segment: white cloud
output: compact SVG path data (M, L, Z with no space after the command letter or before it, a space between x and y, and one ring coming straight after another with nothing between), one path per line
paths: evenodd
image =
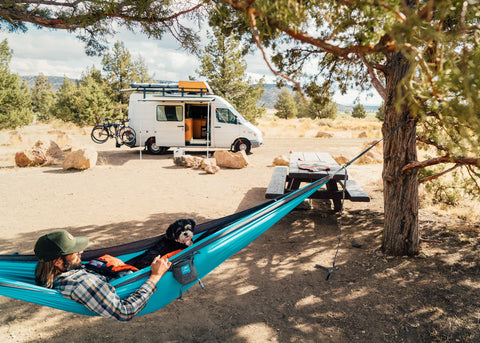
M9 46L14 52L10 67L12 71L22 76L27 75L34 76L42 73L49 76L66 76L70 78L79 78L83 72L94 65L97 69L101 69L101 58L85 55L84 45L74 34L61 30L39 30L31 27L27 33L9 33L0 31L0 40L7 39ZM134 58L142 56L150 72L156 79L167 80L186 80L190 76L196 76L195 70L199 68L199 62L196 57L180 49L178 42L172 37L167 35L162 40L148 39L144 34L136 34L129 31L119 30L119 33L109 39L111 47L117 41L123 42ZM248 65L247 74L254 80L258 80L263 77L267 83L275 83L275 76L268 68L260 52L257 50L254 54L248 55L246 59ZM366 97L366 93L360 95L358 91L350 91L345 95L335 94L334 101L341 104L351 105L358 96L363 105L379 105L382 99L373 91L368 93L376 94L372 97Z

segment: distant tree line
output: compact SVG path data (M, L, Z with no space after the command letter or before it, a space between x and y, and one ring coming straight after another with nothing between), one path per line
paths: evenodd
M122 42L116 42L111 50L102 55L101 71L94 66L84 72L78 81L73 81L65 77L60 88L54 91L46 76L39 73L32 88L28 87L26 81L10 71L9 65L14 52L9 48L7 40L0 42L0 129L11 129L32 123L35 119L39 121L48 121L56 118L66 122L72 122L80 126L96 124L106 117L116 120L126 119L128 114L128 101L130 93L120 91L129 88L131 83L142 82L155 82L153 76L149 74L145 61L140 57L134 59ZM237 40L227 38L215 31L213 40L198 56L201 61L201 67L197 72L199 76L206 78L215 93L229 100L248 120L253 122L265 112L265 108L256 105L263 95L263 79L256 83L246 77L246 64Z

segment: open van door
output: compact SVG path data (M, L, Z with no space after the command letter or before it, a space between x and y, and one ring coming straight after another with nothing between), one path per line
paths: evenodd
M155 104L155 135L156 145L160 147L181 146L185 146L185 128L184 107L182 103L170 103L163 102Z

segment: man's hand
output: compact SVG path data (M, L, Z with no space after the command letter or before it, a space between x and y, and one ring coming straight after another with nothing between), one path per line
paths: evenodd
M151 265L151 274L149 278L152 281L156 284L165 273L167 272L171 265L171 262L166 259L163 259L159 257L161 256L156 256L158 257L155 257Z

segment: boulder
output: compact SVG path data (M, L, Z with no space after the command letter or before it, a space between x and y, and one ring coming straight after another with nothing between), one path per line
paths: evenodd
M222 167L238 169L245 167L249 164L246 153L244 151L240 151L235 153L229 151L221 150L217 150L214 154L215 161L218 167Z
M96 165L98 154L96 151L90 148L83 148L76 150L72 151L66 155L65 159L62 165L63 170L72 169L77 169L81 170L85 169L92 168Z
M61 148L62 151L70 151L74 145L74 143L71 137L67 134L62 132L63 133L59 133L56 140L57 145Z
M37 148L31 148L24 151L18 152L15 155L15 164L20 167L37 166L44 164L47 160L46 154L44 150Z
M51 140L47 141L39 140L35 143L34 148L38 148L43 150L44 152L45 150L46 155L51 157L54 158L59 158L63 156L63 152L60 148L57 143Z
M208 158L204 158L202 162L201 167L202 169L206 169L207 167L214 166L216 167L216 160L214 159Z
M209 165L204 168L205 172L209 174L213 174L217 173L220 169L218 166L214 165Z
M273 161L273 165L278 166L289 166L289 161L288 157L284 156L285 155L282 155L275 157Z
M331 134L326 132L320 131L318 131L315 136L317 138L331 138L334 136Z
M194 156L190 155L180 155L182 156L177 156L173 158L174 164L181 166L195 168L200 168L202 164L204 159L201 157Z

